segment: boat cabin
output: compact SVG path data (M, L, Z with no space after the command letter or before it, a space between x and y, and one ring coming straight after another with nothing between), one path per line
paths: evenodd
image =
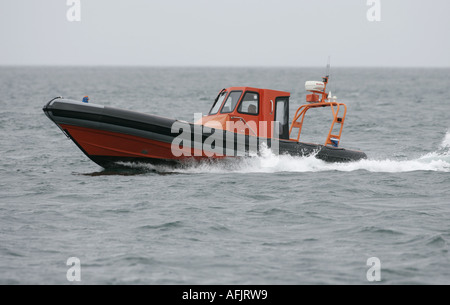
M321 82L308 80L305 84L305 90L311 93L306 96L306 104L298 108L290 125L289 124L289 92L248 87L232 87L221 90L208 114L196 123L212 128L216 128L238 133L265 138L275 138L292 141L299 142L306 113L311 109L326 107L330 107L333 118L324 146L338 147L341 137L347 110L346 104L336 102L337 98L326 91L329 76L325 76ZM299 131L294 132L294 128Z
M249 87L230 87L220 91L211 108L208 114L201 119L198 123L211 128L217 128L234 132L247 134L253 136L268 138L276 137L282 139L289 139L289 103L290 93L282 91ZM279 122L276 128L274 122Z

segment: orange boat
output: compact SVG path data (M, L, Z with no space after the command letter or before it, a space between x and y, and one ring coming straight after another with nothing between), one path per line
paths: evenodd
M360 151L346 149L339 147L343 127L347 111L346 105L338 102L325 91L329 77L327 76L320 82L306 82L305 89L312 93L307 96L307 104L300 106L289 125L289 92L247 87L232 87L221 90L216 98L208 115L199 117L194 124L173 119L89 103L86 96L82 102L57 97L51 100L44 106L43 111L92 161L105 168L116 166L122 162L142 162L156 164L179 164L188 159L199 159L252 156L259 153L263 144L275 153L302 156L312 155L327 162L342 162L355 161L366 158L366 154ZM300 141L305 117L308 110L321 107L329 107L333 115L330 129L323 144L304 143Z

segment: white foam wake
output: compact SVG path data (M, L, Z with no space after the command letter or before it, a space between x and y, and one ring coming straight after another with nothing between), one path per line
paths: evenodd
M312 172L335 171L349 172L361 170L372 172L399 173L404 172L423 171L450 172L450 130L446 135L438 150L412 160L400 160L388 159L380 160L368 159L355 162L345 163L328 163L318 159L313 156L305 157L296 157L288 155L283 155L279 156L275 155L268 149L261 149L261 155L248 158L227 160L222 160L207 162L195 162L184 167L175 169L167 167L152 166L152 169L161 172L200 173L265 173L288 172Z
M448 131L445 136L443 142L441 144L441 148L444 149L450 149L450 131Z

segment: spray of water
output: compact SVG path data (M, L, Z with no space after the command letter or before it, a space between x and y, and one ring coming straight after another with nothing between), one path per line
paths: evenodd
M294 172L312 172L335 171L349 172L361 170L372 172L377 172L396 173L418 171L450 172L450 130L445 136L438 150L412 160L394 160L388 159L380 160L368 159L355 162L345 163L328 163L318 159L313 156L303 157L299 157L287 155L276 155L272 153L270 149L262 148L260 155L238 159L232 158L224 160L209 160L204 162L192 161L179 168L163 166L142 165L153 171L168 173L261 173Z

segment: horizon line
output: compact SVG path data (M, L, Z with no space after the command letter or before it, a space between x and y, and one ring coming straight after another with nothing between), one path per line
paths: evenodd
M310 65L272 65L268 66L258 65L143 65L121 64L6 64L0 63L0 67L51 67L57 68L59 67L64 68L68 67L73 68L94 67L103 68L270 68L323 68L326 66ZM333 68L371 68L375 69L379 68L384 69L382 68L415 69L413 68L422 69L449 69L450 66L392 66L388 65L384 66L366 65L355 66L349 65L332 65Z

